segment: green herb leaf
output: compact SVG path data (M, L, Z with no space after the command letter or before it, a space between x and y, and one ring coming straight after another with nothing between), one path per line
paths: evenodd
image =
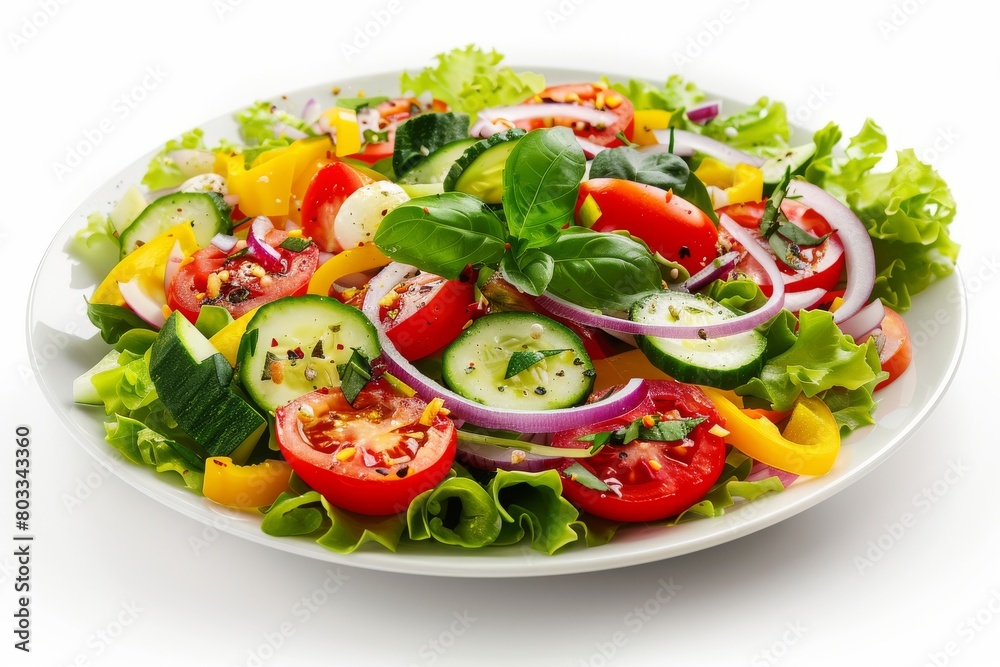
M503 224L492 210L477 197L457 192L447 193L413 199L395 208L381 221L373 240L381 250L396 261L413 264L422 270L456 280L468 265L493 264L499 262L505 251L506 231Z
M799 246L806 247L813 247L818 245L825 241L832 233L828 233L821 236L816 236L804 230L791 222L780 222L778 226L778 233L789 241Z
M288 236L280 243L278 247L293 252L302 252L311 245L311 240L301 237Z
M661 288L661 274L657 264L643 243L623 234L594 232L578 227L571 227L560 234L545 250L554 260L553 275L548 290L582 307L627 310L639 295Z
M598 491L608 491L609 487L578 462L574 462L562 471L562 475L566 478L574 481L585 487Z
M540 295L546 288L551 281L554 269L554 260L545 252L536 248L531 248L515 256L509 253L504 255L500 267L505 278L518 289L534 296Z
M396 130L392 160L394 174L402 175L423 161L427 156L446 144L469 137L469 115L460 113L448 112L422 114L412 117L399 125Z
M345 364L338 366L338 370L341 380L341 389L349 403L353 404L358 395L372 378L372 371L369 359L360 349L355 347L350 358Z
M705 421L707 417L699 417L695 418L688 418L657 421L651 428L643 427L639 419L640 428L637 439L644 441L656 441L669 442L680 441L687 437L695 427Z
M131 310L122 306L110 304L87 303L87 314L89 319L100 331L101 337L106 343L114 345L124 333L136 328L153 330L152 326L143 320Z
M560 354L570 350L569 349L547 350L520 350L513 353L510 359L506 370L505 379L511 378L540 362L546 358Z
M580 183L585 173L586 159L572 131L566 127L530 131L519 140L506 161L504 168L502 202L511 235L526 242L525 247L543 247L554 241L563 225L572 221Z

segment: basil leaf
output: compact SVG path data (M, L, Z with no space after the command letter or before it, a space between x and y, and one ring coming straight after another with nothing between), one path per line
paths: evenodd
M528 369L548 357L554 356L570 350L569 349L545 350L520 350L514 352L509 360L504 379L509 379Z
M369 360L359 348L352 348L352 355L346 363L337 367L341 380L341 389L349 403L353 404L358 395L372 378L372 371Z
M505 254L500 266L505 278L518 289L534 296L538 296L545 290L552 278L554 267L554 262L551 256L538 249L529 249L519 255Z
M574 462L562 471L563 476L576 482L587 488L599 491L608 491L609 487L578 462Z
M153 330L152 326L143 320L131 310L121 305L87 303L87 314L89 319L100 331L102 339L109 344L115 345L122 335L134 328Z
M637 439L644 441L653 441L672 442L682 440L698 425L705 421L705 417L674 419L659 421L651 427L645 427L641 425L641 420L638 420L640 426Z
M548 290L583 307L623 310L629 309L637 296L661 288L661 277L658 265L642 243L622 234L593 232L579 227L573 227L564 231L545 251L554 258L554 271Z
M571 130L560 127L529 132L519 140L507 159L504 168L502 202L511 235L526 241L526 247L540 247L549 244L557 237L562 226L572 221L580 183L585 173L586 159Z
M374 237L375 244L385 253L397 261L415 265L422 270L456 280L467 265L492 264L498 262L504 254L506 237L504 225L482 201L473 196L457 192L450 192L410 200L390 211L381 222Z
M816 236L804 230L791 222L782 222L778 223L778 233L790 242L802 247L812 247L817 246L825 241L831 234L829 233L820 236Z
M684 159L671 153L644 153L628 146L622 146L605 150L597 154L592 161L589 178L616 178L640 183L667 190L673 190L674 194L695 205L709 216L713 221L718 221L705 185L692 172Z
M462 139L467 139L469 135L469 115L461 113L446 112L448 113L428 113L414 116L399 125L396 130L392 160L392 166L395 174L401 175L425 160L427 156L446 144Z

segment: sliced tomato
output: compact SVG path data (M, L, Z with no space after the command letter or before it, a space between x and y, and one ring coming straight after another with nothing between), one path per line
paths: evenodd
M552 103L581 106L606 112L610 117L610 122L603 124L592 124L573 118L554 116L542 119L532 119L514 123L519 127L529 130L556 125L572 128L576 135L599 146L619 146L624 144L617 135L621 132L631 141L634 127L634 107L630 100L616 91L610 90L601 83L580 83L574 84L551 86L525 101L529 104Z
M885 307L885 315L879 328L862 338L858 343L862 343L869 338L874 338L879 354L882 370L888 373L889 377L876 386L876 390L883 388L897 379L908 367L912 359L912 344L908 327L902 316L892 309Z
M392 292L397 296L382 301L380 316L388 337L404 357L411 361L427 356L448 344L458 336L469 321L475 317L477 309L473 283L470 279L449 280L431 273L421 273L399 284Z
M303 233L311 238L324 252L337 252L341 250L334 233L334 222L339 211L345 200L362 186L372 182L370 178L343 162L333 161L318 170L306 190L300 213Z
M284 270L267 272L244 249L243 243L228 254L211 245L194 253L189 261L180 268L170 284L167 296L167 307L181 312L190 322L195 322L203 304L225 307L235 319L258 306L285 296L305 294L310 278L318 267L319 251L314 243L298 253L278 247L288 235L283 230L271 230L264 239L282 256ZM212 275L218 280L219 288L217 293L210 289L209 282Z
M843 245L835 233L834 234L816 247L799 247L798 259L803 266L797 269L776 258L776 263L782 275L787 291L803 291L818 288L833 290L840 280L845 261ZM789 221L816 237L834 232L826 219L812 209L797 201L786 199L782 203L782 211ZM761 246L774 255L768 243L760 234L759 229L767 201L733 204L718 210L719 215L725 213L755 236ZM723 230L720 234L724 241L733 244L733 248L743 252L743 256L737 268L760 286L765 295L771 296L771 282L762 266Z
M362 151L351 157L373 164L385 158L391 158L393 152L395 131L398 124L413 116L427 111L438 112L444 112L448 110L448 105L440 100L433 100L429 108L425 108L416 97L401 97L380 102L375 108L380 113L379 131L386 133L387 137L386 141L366 143Z
M694 427L685 440L669 442L636 439L624 445L608 444L595 456L567 461L562 470L576 461L611 489L598 492L570 478L563 478L563 494L584 511L611 520L632 522L657 520L676 515L700 501L718 479L725 462L726 446L722 438L709 432L714 425L722 423L722 419L711 402L699 388L669 380L648 381L649 395L643 404L619 418L558 433L552 442L555 447L581 447L580 437L603 431L615 431L647 416L665 419L705 417L704 421Z
M601 178L586 180L581 184L576 207L577 221L581 223L580 210L588 196L593 198L601 213L591 226L593 231L606 232L624 230L646 242L652 251L660 253L666 259L679 263L692 274L701 269L717 256L718 231L710 218L694 205L680 197L657 187L621 179Z
M381 381L366 386L351 405L340 389L326 389L310 393L276 410L276 434L280 450L296 474L333 504L344 509L367 515L388 515L405 511L414 497L436 486L447 474L454 459L457 435L453 422L440 410L425 420L430 426L420 423L428 405L419 398L402 396L387 384Z

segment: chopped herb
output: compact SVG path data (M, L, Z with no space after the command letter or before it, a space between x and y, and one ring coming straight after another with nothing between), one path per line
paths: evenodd
M305 238L289 236L280 243L278 247L293 252L302 252L311 245L311 241Z
M353 352L349 360L344 364L337 367L341 378L341 389L348 401L352 404L363 389L372 378L372 371L369 360L359 348L352 348Z
M647 415L630 423L626 426L613 431L603 431L590 434L577 438L578 441L591 442L594 449L607 444L616 445L625 445L635 440L659 442L673 442L685 439L697 425L705 421L705 417L662 420L658 415Z
M261 381L272 380L271 366L272 362L278 361L279 357L268 350L266 353L265 361L261 375Z
M576 482L587 488L599 491L608 491L609 487L578 462L574 462L562 471L563 476Z
M249 290L243 287L237 287L229 292L226 296L226 299L231 303L236 304L241 303L251 296Z
M363 133L363 139L365 143L380 143L388 141L388 131L378 132L371 129L365 129Z
M531 350L514 352L511 356L506 370L505 379L509 379L524 371L548 357L560 354L570 350L566 349L560 349L556 350L543 350L539 351Z
M311 357L319 359L325 359L322 338L316 342L311 352Z

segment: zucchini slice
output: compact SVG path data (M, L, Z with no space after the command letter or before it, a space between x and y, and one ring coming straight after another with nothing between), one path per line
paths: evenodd
M502 177L506 160L518 141L526 132L520 128L512 128L474 143L454 162L444 181L444 190L462 192L476 196L488 204L500 204L502 193Z

